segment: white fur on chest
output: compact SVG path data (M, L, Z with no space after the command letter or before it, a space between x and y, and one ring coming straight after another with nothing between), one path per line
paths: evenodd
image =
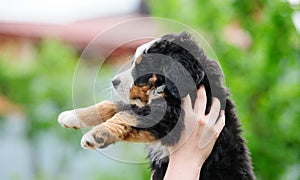
M147 145L147 148L149 152L149 157L151 162L155 162L158 166L160 163L164 158L169 156L169 153L167 149L164 145L162 145L160 141L156 141L158 142L150 143L151 144Z

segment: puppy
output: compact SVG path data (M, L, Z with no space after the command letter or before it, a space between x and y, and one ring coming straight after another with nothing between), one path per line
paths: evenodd
M226 124L217 141L210 155L204 164L201 171L200 179L226 179L231 180L241 179L246 180L255 179L252 168L251 162L245 142L241 135L240 125L236 116L233 103L229 98L229 94L223 84L223 76L222 71L218 63L207 58L203 51L192 38L188 33L184 32L180 34L169 34L140 46L134 55L132 61L132 66L127 70L117 75L113 78L112 83L115 93L121 97L122 102L117 102L103 101L93 106L64 112L60 114L58 120L61 125L67 128L80 128L96 126L82 137L81 146L87 149L104 148L111 144L121 141L132 142L144 142L149 143L148 148L149 152L148 156L151 162L152 175L153 179L163 179L168 166L169 154L166 147L171 146L177 143L184 128L184 112L182 108L182 98L190 95L194 102L197 89L204 84L207 96L207 101L206 114L210 111L212 101L212 97L217 97L221 102L221 109L225 110Z

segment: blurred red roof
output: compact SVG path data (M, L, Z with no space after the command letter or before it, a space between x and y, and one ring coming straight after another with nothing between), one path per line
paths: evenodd
M139 45L145 42L145 40L155 36L155 29L151 22L146 19L142 19L144 16L140 14L128 14L126 15L118 16L102 17L97 19L81 21L68 24L41 24L19 23L14 23L0 22L0 40L6 38L19 38L37 41L47 38L55 38L72 45L82 51L97 35L103 36L99 42L95 42L102 48L96 49L105 53L106 50L115 47L120 47L118 50L119 53L131 53ZM140 38L145 37L146 39Z

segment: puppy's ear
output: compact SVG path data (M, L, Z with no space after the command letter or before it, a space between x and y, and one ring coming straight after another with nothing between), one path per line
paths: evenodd
M182 64L175 61L171 63L170 64L169 62L167 66L164 66L163 70L165 78L166 87L171 94L175 97L179 99L186 96L191 93L192 93L197 90L197 84L199 84L199 82L195 82L194 79L195 79L193 76L203 76L201 77L196 78L198 80L202 80L204 76L204 72L203 70L203 74L197 75L196 74L192 75Z

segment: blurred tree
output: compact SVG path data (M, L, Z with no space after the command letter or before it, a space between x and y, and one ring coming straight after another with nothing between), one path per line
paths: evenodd
M73 50L55 41L43 41L39 46L34 60L28 61L22 61L15 59L10 59L3 55L0 58L0 93L6 96L14 102L23 106L26 118L30 127L27 135L31 138L36 132L34 131L41 131L51 127L57 124L53 119L60 111L63 108L71 107L71 92L73 72L76 62L77 57Z
M42 139L45 134L55 134L63 144L68 143L75 146L72 153L83 150L78 146L82 135L82 131L68 130L60 127L57 122L57 118L60 112L73 108L72 95L72 85L76 65L79 58L77 53L73 48L69 47L62 43L55 40L48 39L38 43L33 55L28 59L13 59L10 53L17 53L6 46L5 53L0 54L0 95L22 108L14 108L17 110L21 109L25 126L26 143L29 143L31 166L33 178L38 179L59 179L70 176L63 174L70 171L70 168L74 168L68 161L76 159L76 154L69 155L70 151L63 152L57 164L55 164L57 172L45 172L43 159L40 159L41 149L39 142L43 140L47 141L47 139ZM107 161L113 161L113 170L109 171L100 170L103 167L94 167L95 163L91 162L91 168L95 172L86 175L86 179L133 179L137 177L140 179L149 179L150 175L147 163L127 164L123 162L119 162L113 159ZM103 86L109 84L112 73L112 68L107 65L103 65L99 71L101 70L101 76L95 83L95 93L99 90L103 90ZM86 76L82 76L80 80L83 87L76 87L81 89L76 89L80 92L86 92L84 81ZM91 68L99 68L93 67L93 63L85 59L87 62L85 67L87 71ZM101 91L97 94L97 100L102 99L105 94ZM76 97L81 98L83 103L90 103L81 93L82 97ZM126 156L129 150L122 150L120 154ZM23 174L16 174L15 176L24 179ZM5 116L0 117L0 123L2 123ZM51 147L55 153L55 148L59 149L62 147ZM114 169L123 169L116 173ZM121 173L124 168L127 173ZM0 101L5 99L1 97Z
M58 128L56 119L58 114L64 109L72 107L71 100L71 94L73 71L75 67L77 56L74 50L56 41L50 40L45 40L39 44L33 59L11 59L10 52L0 55L0 94L5 96L13 102L21 106L25 120L26 130L26 134L31 150L31 156L33 173L37 174L41 173L41 169L39 169L39 160L37 156L38 147L36 142L40 134L47 130L55 128L57 133L61 133L62 137L68 137L68 133L63 133L62 128ZM70 139L75 141L74 138L67 138Z
M300 38L293 25L291 17L294 9L300 8L292 5L285 1L278 1L258 0L252 1L226 0L222 1L218 0L207 1L203 0L168 0L164 1L150 0L149 3L152 15L172 19L183 22L201 32L208 40L218 56L225 74L227 86L231 90L233 98L236 102L239 116L242 122L245 136L248 142L257 179L300 179L300 133L300 80Z

